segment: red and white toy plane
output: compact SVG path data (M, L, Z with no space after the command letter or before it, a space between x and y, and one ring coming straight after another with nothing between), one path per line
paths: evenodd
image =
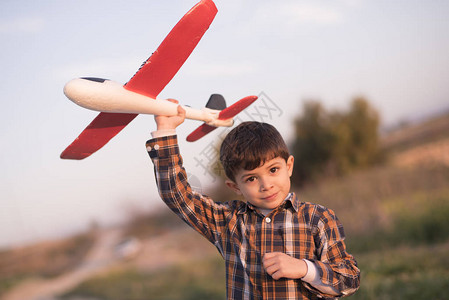
M202 0L197 4L177 23L154 53L148 58L137 72L125 85L104 79L88 77L71 80L64 86L64 93L71 100L80 106L101 112L72 143L61 154L61 159L84 159L101 148L116 135L139 114L170 115L177 115L177 104L156 97L172 79L196 46L212 22L217 12L217 8L212 0ZM256 100L258 96L249 96L242 99L227 108L222 96L214 94L210 99L205 109L200 110L182 106L186 111L186 118L205 122L187 137L187 141L195 141L220 126L232 126L233 122L232 118Z

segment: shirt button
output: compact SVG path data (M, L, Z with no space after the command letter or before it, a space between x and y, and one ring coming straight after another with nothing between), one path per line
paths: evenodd
M265 219L266 223L271 223L271 218L267 217Z
M154 147L154 148L156 151L159 150L160 147L157 143Z
M147 146L146 148L149 153L152 149L151 146Z

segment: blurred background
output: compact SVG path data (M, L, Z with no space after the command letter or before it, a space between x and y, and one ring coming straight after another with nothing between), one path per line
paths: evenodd
M236 124L250 119L274 124L285 138L295 158L294 189L302 200L323 204L334 210L345 227L349 252L354 253L362 272L362 286L352 299L447 299L449 280L449 78L449 1L298 0L260 1L215 0L219 13L194 52L159 97L179 99L181 103L202 108L212 93L221 93L230 104L247 95L258 95L260 99L236 118ZM2 107L5 114L0 120L2 173L0 207L0 299L225 299L224 264L215 248L171 214L158 197L152 166L144 145L155 125L153 116L139 116L100 151L81 161L60 160L59 155L98 114L68 102L61 90L67 81L80 76L102 77L125 83L156 48L180 18L195 4L196 0L150 1L7 1L0 2L0 86ZM200 124L187 120L178 131L186 168L194 187L220 201L235 199L234 195L223 189L223 178L217 161L217 147L229 129L220 128L198 142L186 143L184 137Z

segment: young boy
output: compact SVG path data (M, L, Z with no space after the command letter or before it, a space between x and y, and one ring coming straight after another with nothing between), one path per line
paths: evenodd
M224 203L216 203L208 197L192 191L188 182L179 151L175 129L184 121L185 112L179 105L177 117L156 116L157 131L152 133L154 139L147 141L147 149L154 164L157 183L161 197L168 207L193 228L214 244L226 262L227 299L332 299L352 294L358 289L360 281L360 272L353 257L346 252L343 228L334 213L322 206L299 201L295 194L290 192L290 177L292 173L294 157L290 155L282 138L276 129L269 124L254 122L245 122L233 129L225 138L220 149L220 160L227 176L226 185L238 194L243 196L246 201L232 201Z

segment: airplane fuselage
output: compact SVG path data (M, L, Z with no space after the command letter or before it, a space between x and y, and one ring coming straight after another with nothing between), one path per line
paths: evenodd
M73 102L80 106L88 109L102 112L119 113L129 113L142 114L163 115L168 116L177 115L177 108L178 104L173 103L167 100L151 98L132 91L127 90L122 84L109 80L97 78L78 78L70 81L64 86L64 94ZM222 126L228 127L233 125L233 119L221 120L218 119L219 110L213 110L205 108L200 110L185 106L181 106L186 110L186 118L205 122L209 125L217 127Z

